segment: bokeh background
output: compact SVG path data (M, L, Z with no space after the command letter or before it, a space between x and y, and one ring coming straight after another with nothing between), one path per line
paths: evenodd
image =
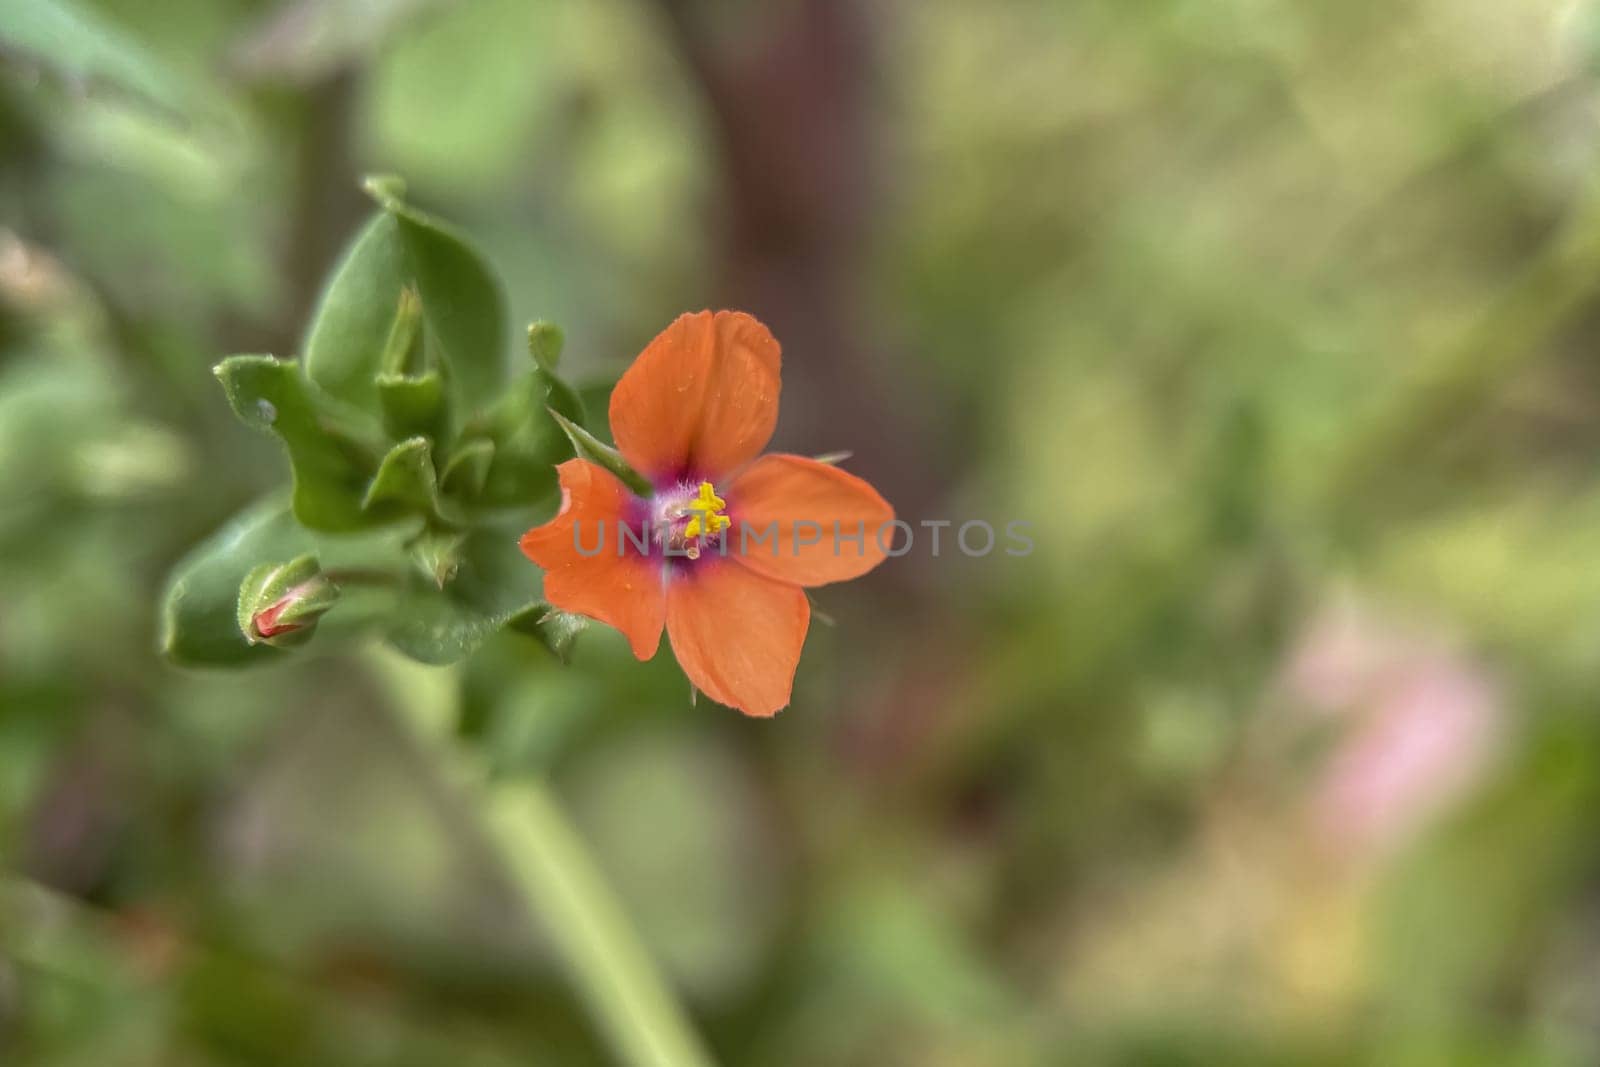
M1600 1061L1600 42L1588 0L1018 0L573 0L5 0L0 30L36 3L62 11L75 32L0 55L0 1062L30 1065L478 1065L610 1062L558 962L440 777L448 735L416 724L459 721L500 769L548 774L721 1063L761 1065L1589 1065ZM569 374L603 383L682 309L740 306L763 317L786 346L782 449L844 450L906 517L1031 522L1029 557L916 551L817 599L837 625L814 625L789 711L764 723L688 697L670 654L637 665L615 633L591 629L566 668L528 639L504 635L458 669L425 669L375 647L307 653L248 674L185 672L162 663L154 631L164 575L188 547L285 476L275 443L234 422L209 368L228 352L295 353L324 275L368 211L361 174L403 173L412 199L470 233L504 279L516 322L548 318L567 330Z

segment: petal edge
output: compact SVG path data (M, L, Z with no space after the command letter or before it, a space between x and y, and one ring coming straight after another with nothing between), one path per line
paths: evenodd
M716 560L673 579L667 594L667 628L676 658L691 682L710 698L753 717L771 717L788 704L811 613L804 592L799 587L769 579L729 561Z
M660 564L632 550L619 555L620 524L627 520L632 495L617 477L588 460L572 459L557 466L562 493L562 506L554 519L525 533L520 542L523 553L544 570L544 598L561 610L594 618L622 632L638 660L650 659L658 649L667 607ZM598 546L593 555L578 551L579 537L584 547Z
M781 379L781 348L768 329L754 317L738 311L703 311L681 315L648 344L618 382L609 402L610 425L619 450L633 467L657 482L692 476L714 479L757 456L769 441L776 426Z
M794 455L767 454L745 468L727 486L729 510L737 537L729 552L747 567L770 578L810 587L852 579L867 573L884 560L893 535L883 530L896 517L893 508L868 482L833 465ZM774 530L772 537L760 538L768 530Z

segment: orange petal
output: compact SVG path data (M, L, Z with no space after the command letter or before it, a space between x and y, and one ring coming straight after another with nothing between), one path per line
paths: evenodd
M620 524L628 521L632 495L621 481L597 464L579 458L560 463L558 471L562 494L562 508L550 522L529 531L521 538L521 549L544 570L544 598L563 611L590 616L623 632L638 659L651 658L658 647L667 608L661 564L639 553L621 537ZM627 547L627 554L618 555L619 540Z
M808 587L856 578L883 561L895 534L887 527L895 512L868 482L831 465L799 456L774 454L764 456L743 470L726 488L729 515L734 521L728 553L753 570L776 579Z
M693 685L713 699L753 716L769 717L788 704L793 680L809 623L809 606L804 592L796 586L768 579L730 561L709 560L674 577L667 590L667 628L676 658Z
M780 385L780 347L762 323L743 312L702 312L682 315L656 337L621 378L611 396L609 418L616 445L633 467L657 482L689 476L711 480L758 455L771 437L776 423Z

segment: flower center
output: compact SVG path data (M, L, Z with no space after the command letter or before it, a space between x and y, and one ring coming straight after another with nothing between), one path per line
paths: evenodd
M718 496L712 483L703 480L695 495L668 504L661 513L664 545L671 551L680 553L690 560L699 559L704 541L717 538L732 525L732 519L723 513L728 503Z
M714 536L730 525L732 520L722 513L726 506L726 501L716 495L714 487L711 482L701 482L697 497L684 507L692 514L684 530L685 537L694 538L705 534Z

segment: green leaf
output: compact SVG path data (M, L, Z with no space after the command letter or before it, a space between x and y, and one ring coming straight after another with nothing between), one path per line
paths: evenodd
M372 525L374 518L363 508L363 498L376 461L369 452L351 436L335 425L342 421L348 426L353 417L336 411L311 391L297 364L261 355L241 355L226 359L214 369L236 414L248 424L271 431L281 438L289 453L294 482L293 509L300 522L309 528L328 531L351 530Z
M133 36L89 6L66 0L0 0L0 52L24 55L48 65L69 82L82 85L109 84L131 92L173 113L192 111L197 98L192 88Z
M447 462L440 480L441 489L445 494L464 500L471 500L479 496L485 487L495 454L494 440L487 438L476 438L460 444Z
M569 662L572 648L578 636L589 624L585 617L561 611L543 600L528 606L507 621L508 628L535 638L563 663Z
M442 589L420 575L409 585L386 636L395 649L421 662L439 665L457 662L478 649L490 637L541 600L542 582L539 570L523 556L518 545L520 530L502 524L475 529L461 545L457 576Z
M409 276L408 257L397 220L385 211L375 216L360 233L324 290L304 347L307 376L331 394L354 404L369 405L376 401L376 381L397 302Z
M509 388L476 430L487 435L494 441L494 455L477 502L488 507L530 507L548 497L556 487L555 465L573 455L569 441L546 412L547 394L546 383L535 370Z
M468 427L471 433L485 436L493 442L493 452L475 501L487 507L529 507L538 503L553 491L556 484L555 465L574 455L571 443L550 412L555 411L578 423L585 417L582 398L554 372L563 343L559 329L543 322L529 326L529 350L536 367L503 392L495 404Z
M160 644L165 656L182 666L235 667L271 661L283 651L265 644L250 644L239 624L240 601L249 577L262 578L262 565L277 566L313 553L326 575L338 585L338 605L318 623L319 642L364 633L395 618L397 593L407 570L403 545L408 533L399 526L354 535L318 536L297 523L284 496L279 492L245 510L188 553L172 570L163 599Z
M380 375L376 382L385 430L392 436L401 438L418 435L442 437L443 419L446 410L444 381L437 371L430 370L418 376Z
M420 296L425 332L438 347L447 387L471 409L488 403L504 385L505 304L498 282L479 254L451 228L403 203L403 186L395 179L368 179L367 188L382 208L359 234L324 291L305 345L306 373L312 380L339 399L369 408L377 403L376 386L401 293L409 286Z
M467 538L466 532L428 528L411 545L412 558L421 572L440 589L454 578L459 568L462 551Z
M436 474L432 458L432 443L427 438L417 437L396 444L383 459L363 499L362 507L370 512L392 514L395 510L420 512L436 519L443 518Z
M651 496L654 489L647 480L633 470L618 450L602 442L591 433L553 409L549 413L567 435L579 456L597 463L615 475L639 496Z
M409 590L398 606L395 620L387 634L387 641L404 655L423 663L440 666L456 663L470 655L505 624L508 617L487 614L453 595L450 586L442 589L419 579Z
M173 569L163 600L160 645L166 657L179 664L190 666L235 666L271 659L282 654L278 648L248 642L238 623L237 614L241 587L251 571L264 561L292 558L312 549L311 535L297 524L283 501L275 499L260 503L229 522L188 553Z

